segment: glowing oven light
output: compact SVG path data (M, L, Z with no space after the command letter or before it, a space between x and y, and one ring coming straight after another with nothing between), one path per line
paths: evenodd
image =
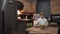
M19 12L24 13L23 9L22 11Z

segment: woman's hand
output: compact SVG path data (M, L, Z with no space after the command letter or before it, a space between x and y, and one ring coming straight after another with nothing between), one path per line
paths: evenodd
M17 17L17 20L22 20L21 17Z

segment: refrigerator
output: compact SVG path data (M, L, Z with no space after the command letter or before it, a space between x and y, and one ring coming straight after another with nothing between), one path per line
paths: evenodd
M17 18L16 10L17 12L16 5L16 0L1 0L1 5L0 18L0 34L15 34L15 30L16 24L15 26L16 22L16 16Z

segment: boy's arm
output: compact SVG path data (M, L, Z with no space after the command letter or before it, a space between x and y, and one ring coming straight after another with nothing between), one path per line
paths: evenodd
M40 20L38 18L37 23L36 25L39 26L40 24Z
M39 24L38 25L39 21L37 20L33 22L35 23L34 26L38 26Z

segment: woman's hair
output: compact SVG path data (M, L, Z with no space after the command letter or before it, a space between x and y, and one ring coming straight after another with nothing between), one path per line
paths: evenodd
M19 10L23 10L24 5L23 4L22 2L17 1L17 9Z

